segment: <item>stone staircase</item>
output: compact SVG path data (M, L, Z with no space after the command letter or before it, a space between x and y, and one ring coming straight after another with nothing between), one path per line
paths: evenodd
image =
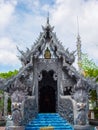
M42 114L38 114L37 117L28 124L26 125L25 130L40 130L41 127L48 127L46 126L50 127L49 126L54 128L54 130L74 130L72 126L58 114L57 113L49 114L51 113L47 114L49 113L45 114L46 113Z

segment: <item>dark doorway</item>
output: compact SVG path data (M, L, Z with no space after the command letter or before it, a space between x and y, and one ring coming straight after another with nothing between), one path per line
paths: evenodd
M57 96L56 98L57 94L57 81L55 81L53 77L54 71L48 71L50 72L42 71L42 76L43 76L41 81L39 81L39 112L42 113L55 113L56 111L56 102Z

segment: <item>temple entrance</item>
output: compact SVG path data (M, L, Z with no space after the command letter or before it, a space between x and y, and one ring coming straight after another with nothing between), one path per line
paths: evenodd
M42 76L43 76L41 81L39 81L39 112L42 113L55 113L56 111L56 106L57 92L57 81L55 81L53 77L54 71L48 71L50 72L42 71Z

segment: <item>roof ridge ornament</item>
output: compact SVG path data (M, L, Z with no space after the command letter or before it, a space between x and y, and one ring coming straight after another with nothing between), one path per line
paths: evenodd
M50 16L48 11L46 22L46 26L42 26L43 31L51 31L52 32L54 28L54 26L52 27L49 22L50 21L49 19L50 17L48 16Z

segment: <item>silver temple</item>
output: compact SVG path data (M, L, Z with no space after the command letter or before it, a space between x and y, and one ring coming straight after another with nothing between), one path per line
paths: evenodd
M66 119L72 124L76 126L78 125L83 126L87 126L88 124L88 116L87 118L88 110L88 94L90 89L95 89L98 85L92 80L88 78L84 78L73 66L72 64L74 63L75 59L74 52L70 53L67 48L66 51L59 40L58 40L55 32L53 32L54 27L51 26L49 22L49 16L47 19L46 26L42 26L43 33L42 31L39 36L39 37L34 44L31 49L27 48L26 52L21 51L17 46L17 48L21 55L19 57L20 62L21 60L22 66L20 69L18 74L10 79L6 80L0 80L0 89L1 89L10 94L12 103L12 113L14 125L24 125L28 123L30 121L39 113L58 113L65 119ZM78 39L78 43L79 41L79 36Z

